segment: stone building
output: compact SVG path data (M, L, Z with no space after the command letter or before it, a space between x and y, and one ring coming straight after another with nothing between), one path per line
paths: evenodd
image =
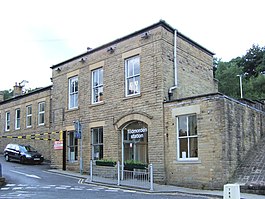
M155 182L191 187L204 188L219 188L228 181L239 162L242 161L247 151L252 148L262 135L264 128L264 117L263 104L256 108L218 93L217 83L213 77L213 53L190 39L163 21L162 21L96 48L51 67L53 85L42 91L43 95L47 94L47 104L51 108L45 113L48 118L47 129L32 129L37 132L56 132L63 131L63 150L56 150L49 144L50 160L54 167L78 171L80 167L85 172L89 172L89 160L106 159L119 160L122 164L127 160L134 160L154 164L154 178ZM18 98L17 106L25 108L24 100L31 98L34 102L44 98L36 94L19 96L8 101L0 102L1 118L1 134L5 135L9 133L5 131L6 115L10 107ZM80 151L81 141L75 132L77 126L82 129L82 151ZM15 131L10 133L27 133L27 128L22 131ZM21 113L26 115L25 111Z
M53 148L53 144L52 137L47 134L50 132L50 128L51 92L52 86L48 86L25 94L22 93L22 87L18 85L14 85L14 97L10 99L4 101L0 101L0 128L1 126L0 134L0 138L1 142L0 147L1 153L7 144L11 142L18 142L22 144L29 144L38 149L42 152L46 159L51 160L51 151Z

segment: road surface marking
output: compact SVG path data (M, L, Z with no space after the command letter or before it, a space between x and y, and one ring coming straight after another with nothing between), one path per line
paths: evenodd
M29 174L16 171L12 170L10 170L11 172L23 175L29 177L33 178L42 179L38 176Z

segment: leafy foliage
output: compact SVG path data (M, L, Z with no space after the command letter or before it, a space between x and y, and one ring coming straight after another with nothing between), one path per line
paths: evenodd
M12 98L13 94L13 91L11 90L5 90L3 91L2 91L4 95L4 100L6 100Z
M235 58L228 62L223 62L220 60L214 60L214 67L216 68L214 71L215 78L219 80L219 91L229 96L236 98L240 98L240 90L239 75L242 75L243 95L244 98L253 99L253 100L260 99L265 99L265 47L259 47L258 45L254 45L245 53L247 54L240 57Z
M140 161L134 160L126 160L124 163L128 165L130 164L131 165L140 165L144 166L148 165Z

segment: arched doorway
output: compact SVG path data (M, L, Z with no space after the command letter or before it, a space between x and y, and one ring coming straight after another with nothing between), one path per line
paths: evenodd
M122 163L123 165L126 160L132 160L143 163L148 164L148 126L146 123L139 121L132 121L128 123L122 128Z

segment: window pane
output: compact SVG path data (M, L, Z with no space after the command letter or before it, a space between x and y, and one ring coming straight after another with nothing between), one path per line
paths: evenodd
M197 135L197 124L196 117L197 116L193 115L188 117L189 123L189 134L190 136Z
M32 120L31 116L27 118L27 126L31 126L32 122Z
M133 94L134 94L134 83L133 78L129 78L128 80L127 87L127 93L128 95Z
M44 114L40 114L40 119L39 124L43 124L44 122Z
M28 107L28 113L29 115L32 114L32 107L30 107L32 106Z
M69 146L73 146L74 142L74 133L72 132L70 132L69 137Z
M93 87L98 86L99 82L98 84L98 76L96 72L97 71L93 71Z
M17 118L20 118L20 110L17 110Z
M99 141L98 139L99 143L103 143L103 128L99 128Z
M133 76L133 69L132 60L128 60L127 63L127 77L129 77Z
M98 88L94 88L93 91L93 102L98 102Z
M78 94L76 94L78 93L74 94L74 107L77 107L78 105Z
M190 149L189 147L190 153L190 157L198 157L198 143L197 138L190 138L190 144L189 142L190 145Z
M40 103L39 106L39 112L43 112L44 110L44 103Z
M72 80L69 82L71 82L70 85L70 93L73 93L74 91L74 85Z
M94 152L93 156L94 160L103 159L103 145L95 145L94 148Z
M78 92L78 81L76 79L74 85L75 85L74 89L76 89L73 91Z
M134 69L134 75L139 75L140 74L140 70L139 57L138 57L136 58L135 58L133 63Z
M180 138L182 136L187 136L187 117L185 116L179 116L178 119L178 124L179 134Z
M101 69L103 68L99 69L99 84L102 85L103 83L103 69Z
M186 138L181 138L183 139L179 139L180 149L179 153L180 152L179 156L180 154L180 158L188 158L188 139Z
M134 83L135 89L135 93L140 93L140 76L136 76L138 77L135 77L135 82Z
M100 86L98 90L99 94L98 93L99 97L98 101L103 101L103 86L101 86L101 88Z
M93 129L93 144L98 144L99 143L98 136L98 129Z

